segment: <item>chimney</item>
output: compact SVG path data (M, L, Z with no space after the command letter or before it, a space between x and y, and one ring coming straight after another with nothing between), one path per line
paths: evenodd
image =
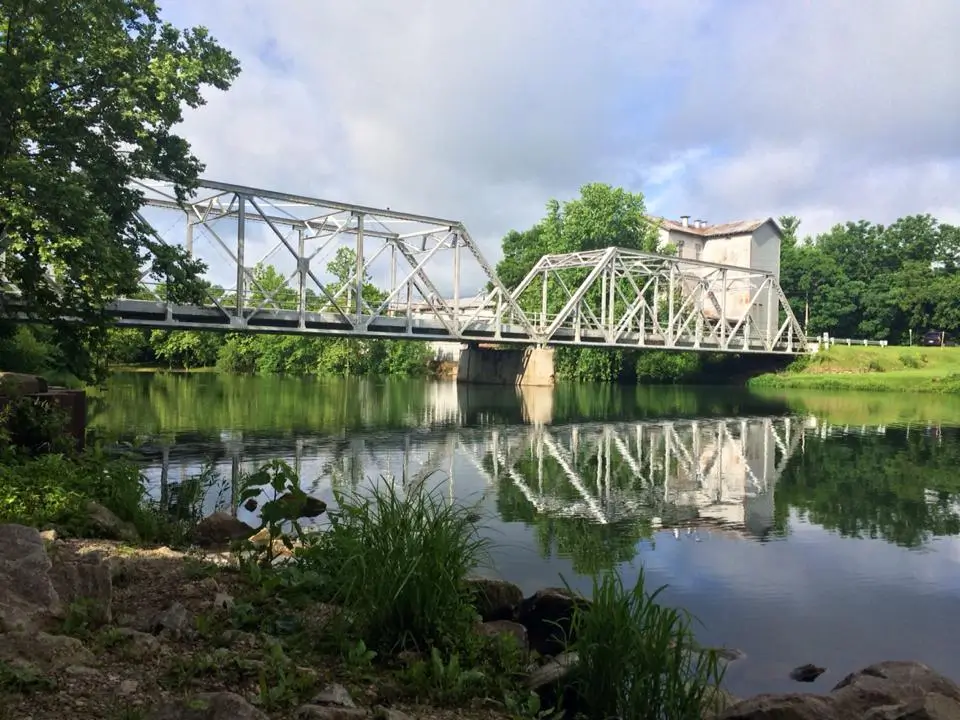
M705 219L701 219L700 221L699 219L699 227L704 228L706 228L708 224L706 220Z
M682 215L680 219L681 221L681 225L685 228L689 226L689 224L690 216L686 215Z

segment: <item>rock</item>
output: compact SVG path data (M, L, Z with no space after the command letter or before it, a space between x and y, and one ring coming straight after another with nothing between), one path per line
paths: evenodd
M203 547L229 544L235 541L247 539L254 533L254 529L228 513L220 511L212 514L199 522L194 531L194 537L197 544Z
M366 710L358 708L350 708L335 706L331 706L307 704L299 707L294 717L298 720L363 720L369 717Z
M527 629L519 623L508 620L498 620L481 623L478 627L478 632L482 635L489 637L494 637L500 635L506 635L512 637L516 640L518 647L524 650L528 649Z
M860 716L840 716L835 705L829 697L810 694L788 694L786 695L760 695L740 702L717 715L718 720L852 720Z
M517 607L523 602L523 594L519 587L512 583L502 580L476 577L467 579L467 586L473 597L473 603L474 607L484 622L496 620L510 620L514 619Z
M119 519L112 511L100 504L92 500L87 502L85 510L100 539L109 539L136 542L140 541L139 534L134 526Z
M0 632L38 629L52 618L63 616L63 606L49 575L52 564L46 552L40 533L35 529L20 525L0 525Z
M960 705L956 701L937 693L932 693L918 699L892 706L884 706L873 709L864 716L863 720L957 720L960 716Z
M147 633L141 632L131 628L122 627L117 629L119 635L126 643L125 652L131 657L138 659L147 658L156 654L161 649L161 643L154 635Z
M58 535L56 529L48 529L40 532L41 539L44 541L45 545L53 544L57 541Z
M163 704L147 715L147 720L268 720L268 716L251 705L239 695L230 692L201 693L190 698L171 701Z
M234 600L232 596L226 593L218 592L213 601L214 609L228 611L234 606Z
M960 720L960 686L919 662L888 661L869 666L846 677L827 695L804 694L764 695L748 699L738 703L717 716L719 720L922 720Z
M96 552L72 557L68 559L54 558L50 572L50 577L63 604L67 605L78 602L86 603L86 611L88 619L95 624L106 624L112 622L112 609L113 587L111 567Z
M193 627L189 611L179 602L174 602L170 607L156 615L150 623L150 631L155 634L166 633L176 638L182 637L192 631Z
M590 607L589 601L565 589L559 588L548 588L539 591L520 604L518 620L527 628L530 648L543 655L553 655L565 651L568 642L575 640L571 627L573 616L578 609L584 610Z
M35 394L46 393L48 390L48 383L44 377L29 374L12 372L0 372L0 395L9 396L17 396L27 394Z
M117 688L117 693L122 696L126 696L134 694L139 688L139 682L131 679L126 679L121 682Z
M17 631L4 634L0 643L0 660L10 662L24 660L50 670L58 671L70 666L86 666L95 663L94 655L77 639L65 636L48 634L43 632L37 633L21 632Z
M70 665L64 669L65 674L77 677L82 677L95 678L101 676L101 672L97 669L79 665Z
M827 669L811 664L806 664L793 669L790 674L791 679L801 682L813 682Z
M888 661L875 664L849 675L836 685L830 694L845 717L864 714L869 710L886 705L899 705L921 699L930 694L939 694L960 704L960 686L919 662Z
M349 708L357 708L356 704L344 686L336 683L332 683L325 686L311 701L310 705L325 705Z
M384 707L383 706L374 707L373 718L376 720L412 720L410 716L398 710Z
M314 518L320 515L326 511L327 507L325 502L309 495L297 496L291 493L285 493L274 500L273 502L282 507L284 515L290 519L305 518Z

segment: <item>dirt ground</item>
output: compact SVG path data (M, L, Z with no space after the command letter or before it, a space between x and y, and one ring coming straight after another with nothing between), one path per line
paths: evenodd
M238 694L272 718L295 718L297 708L311 699L329 683L341 683L360 707L386 706L415 718L465 718L478 720L510 717L487 701L465 709L439 708L401 702L396 682L362 659L352 667L334 654L307 650L286 655L269 635L236 628L236 612L224 609L243 596L242 577L232 568L214 568L209 557L190 556L164 548L145 550L110 542L57 541L50 552L73 554L101 553L113 567L112 622L100 626L74 607L61 626L50 631L76 638L83 645L58 648L51 658L25 647L25 662L0 664L0 720L137 720L150 718L151 710L166 701L205 692L229 691ZM307 623L318 645L323 644L325 606L318 603Z

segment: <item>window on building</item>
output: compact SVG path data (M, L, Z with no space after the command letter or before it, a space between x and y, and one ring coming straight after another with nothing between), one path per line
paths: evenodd
M696 243L695 248L695 255L697 261L701 260L703 247L701 243Z
M677 253L678 257L683 257L684 243L682 240L677 242Z

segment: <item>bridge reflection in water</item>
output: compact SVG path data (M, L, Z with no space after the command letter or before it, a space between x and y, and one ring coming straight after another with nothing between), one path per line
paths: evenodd
M355 488L378 477L397 483L406 491L419 487L439 488L451 501L509 496L526 503L535 515L604 525L644 519L653 528L712 526L763 538L774 525L773 489L784 468L803 441L805 423L797 417L754 417L548 424L531 419L525 424L484 424L468 427L445 424L456 419L437 413L422 426L396 430L351 432L349 436L251 437L238 432L221 434L220 438L143 447L155 495L166 502L172 486L199 472L204 463L213 463L222 481L209 491L204 510L237 508L235 493L239 476L267 460L280 457L294 465L309 492L329 500L334 488Z

